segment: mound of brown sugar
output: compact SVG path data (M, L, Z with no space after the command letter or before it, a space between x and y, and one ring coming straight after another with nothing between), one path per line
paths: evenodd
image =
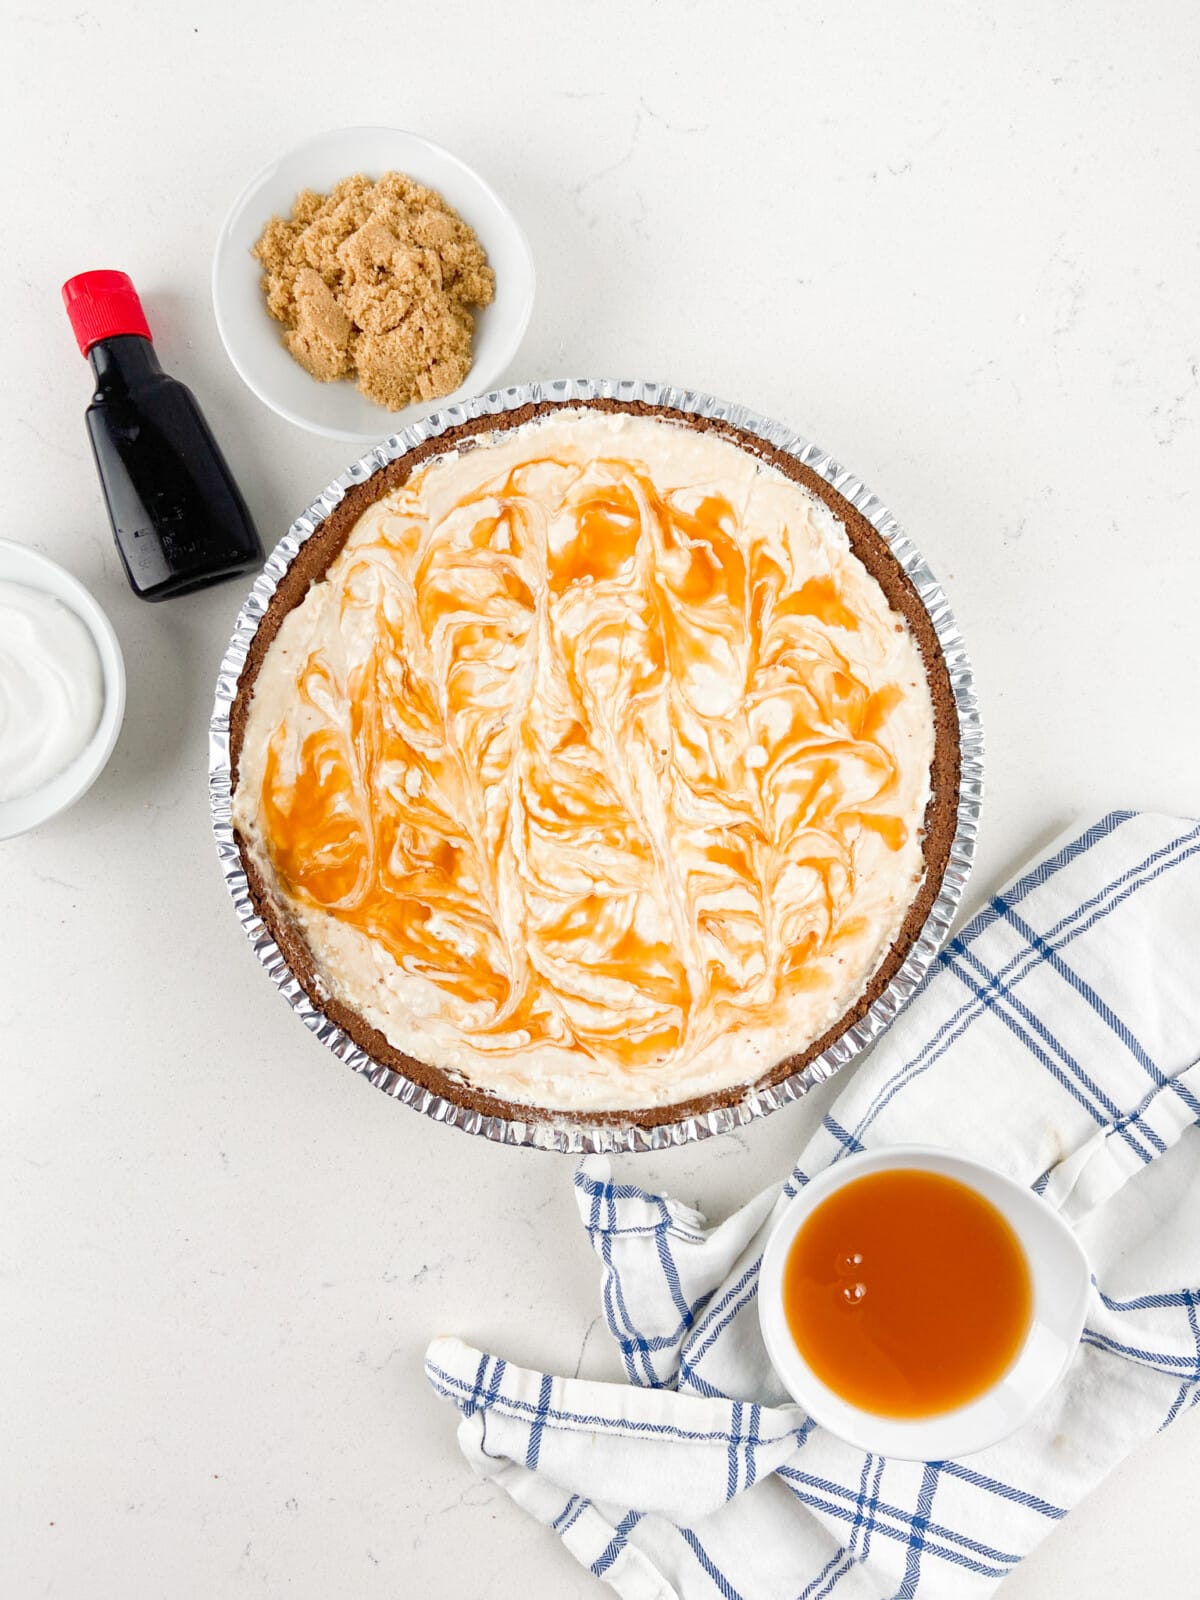
M320 382L356 376L361 392L391 410L446 395L463 383L471 364L474 320L470 307L487 305L494 298L494 274L476 234L438 194L399 173L389 172L376 182L360 174L344 179L326 196L305 189L296 199L290 218L272 218L252 251L264 267L263 284L270 314L286 327L284 342L295 359Z

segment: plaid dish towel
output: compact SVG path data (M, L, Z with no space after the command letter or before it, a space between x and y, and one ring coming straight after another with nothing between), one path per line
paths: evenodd
M629 1384L593 1383L529 1371L451 1339L435 1340L426 1355L429 1380L462 1411L458 1440L469 1462L558 1535L575 1556L628 1600L872 1600L985 1595L1137 1443L1171 1421L1200 1397L1200 1137L1193 1131L1200 1109L1200 825L1171 817L1115 811L1051 850L950 941L926 984L843 1092L788 1178L712 1229L696 1211L611 1178L607 1161L589 1158L575 1175L582 1222L602 1265L604 1312L625 1361ZM812 1173L858 1149L906 1141L945 1145L998 1167L1044 1194L1076 1224L1095 1272L1086 1332L1066 1379L1033 1420L1010 1439L968 1458L925 1465L868 1455L835 1439L787 1400L765 1357L754 1302L763 1239L778 1211Z

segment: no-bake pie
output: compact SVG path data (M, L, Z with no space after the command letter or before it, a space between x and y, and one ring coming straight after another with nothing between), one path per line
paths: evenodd
M958 799L957 721L945 667L929 616L885 542L848 502L797 459L724 422L651 406L597 401L538 406L467 423L425 442L350 491L292 560L253 639L230 718L236 836L258 910L312 1001L375 1059L450 1099L497 1115L659 1123L743 1098L749 1087L787 1077L865 1013L917 939L943 878Z

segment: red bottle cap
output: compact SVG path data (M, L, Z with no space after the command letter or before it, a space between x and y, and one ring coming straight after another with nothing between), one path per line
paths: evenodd
M113 270L97 270L71 277L62 287L63 300L81 353L86 356L91 347L99 341L113 336L130 334L152 340L151 334L138 295L128 274Z

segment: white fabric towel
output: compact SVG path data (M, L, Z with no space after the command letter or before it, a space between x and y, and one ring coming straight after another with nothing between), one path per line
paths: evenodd
M612 1178L607 1161L587 1159L575 1177L582 1220L603 1267L603 1308L628 1370L628 1385L584 1382L526 1370L447 1338L433 1342L426 1357L429 1380L461 1409L460 1445L475 1471L498 1482L626 1600L904 1600L985 1595L1124 1454L1200 1397L1200 914L1200 824L1171 817L1115 811L1051 849L948 944L924 987L847 1085L790 1176L714 1229L695 1211ZM838 1441L786 1400L760 1342L754 1298L763 1239L780 1207L815 1172L853 1150L903 1142L941 1144L996 1166L1045 1194L1077 1227L1095 1274L1086 1332L1066 1379L1034 1419L1010 1439L967 1459L925 1465L871 1456Z

